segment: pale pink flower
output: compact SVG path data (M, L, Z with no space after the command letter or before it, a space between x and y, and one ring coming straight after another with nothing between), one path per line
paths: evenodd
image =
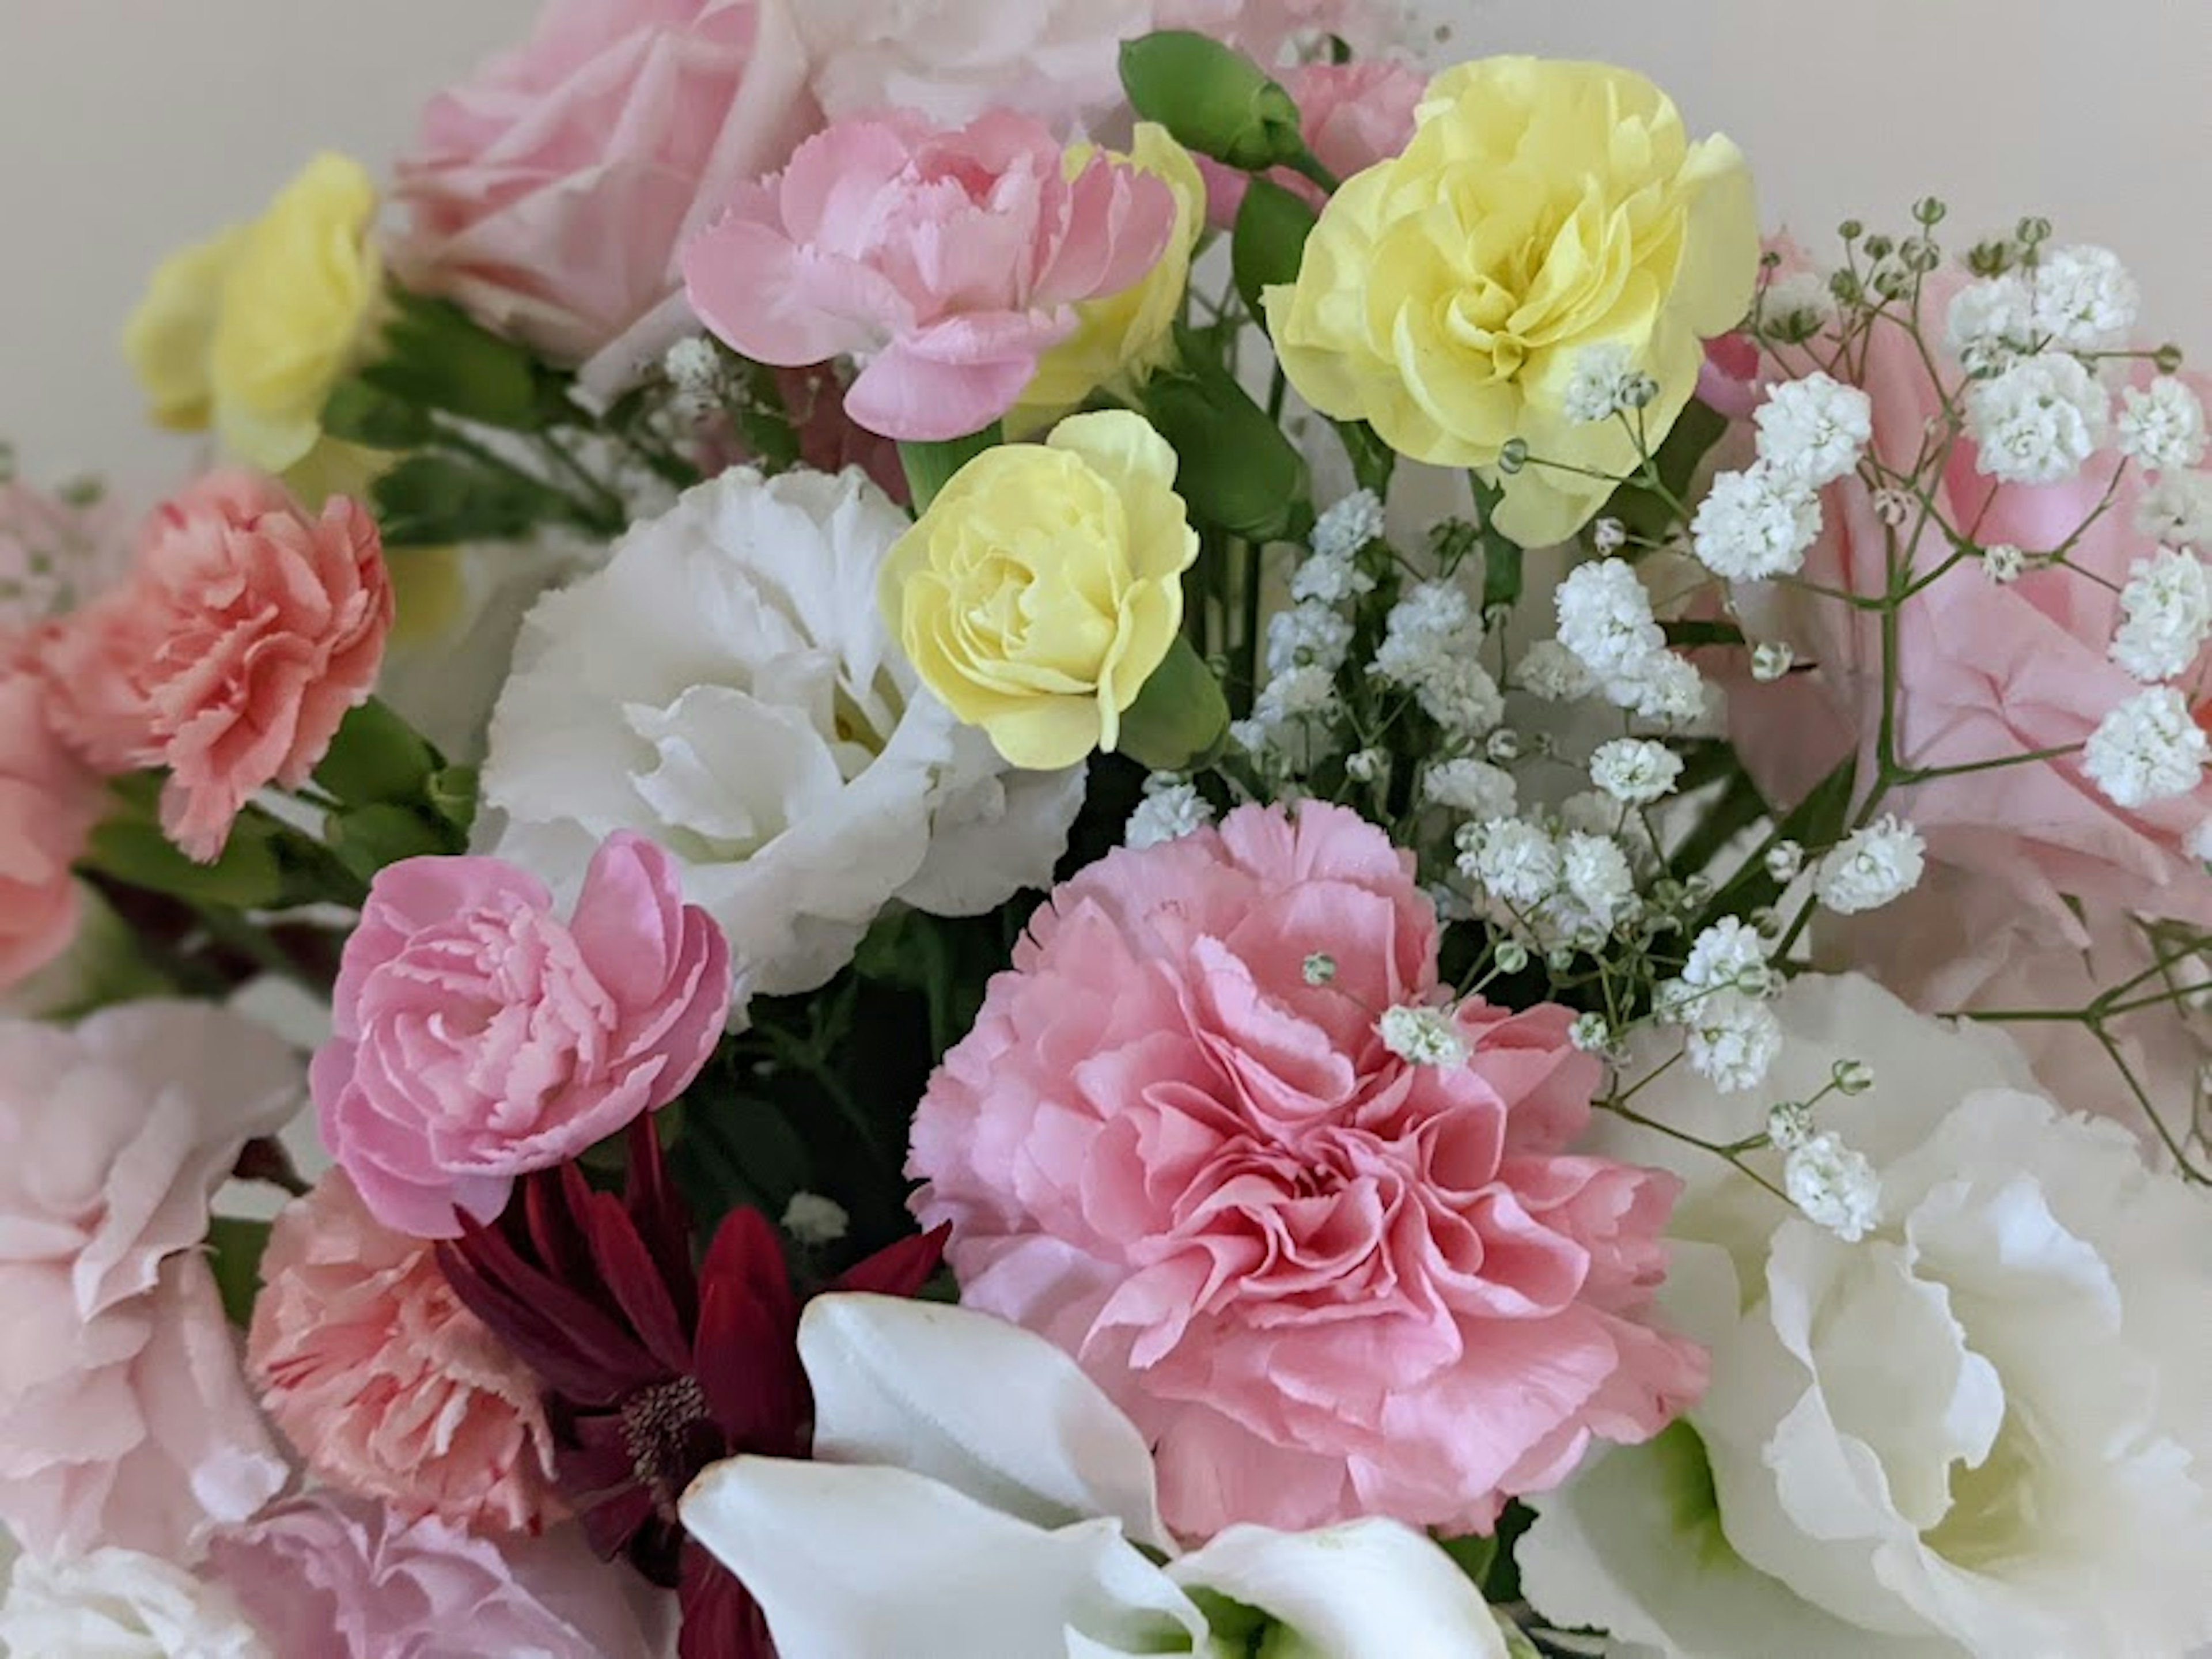
M409 1521L382 1505L325 1491L274 1506L246 1524L219 1532L210 1543L207 1570L228 1589L279 1655L323 1659L455 1659L527 1655L532 1659L653 1659L664 1650L666 1597L634 1590L627 1569L599 1561L574 1528L561 1528L541 1537L478 1538L432 1516Z
M6 1340L0 1343L0 1521L34 1551L76 1551L108 1545L175 1554L210 1521L242 1519L280 1488L286 1474L246 1390L210 1272L194 1250L206 1234L209 1203L248 1139L279 1128L299 1103L299 1066L283 1043L240 1018L208 1005L139 1001L97 1013L72 1028L0 1021L0 1308L7 1311Z
M1186 29L1214 35L1271 69L1286 56L1288 47L1331 35L1342 39L1361 57L1370 56L1389 44L1404 10L1395 0L1156 0L1154 28Z
M121 584L46 630L40 652L55 699L55 725L94 766L109 774L152 766L168 769L161 805L164 829L191 855L206 860L220 853L234 819L256 791L274 782L293 787L307 781L349 710L370 695L394 611L375 523L359 503L339 496L311 518L271 478L236 471L212 473L160 507L145 526L135 566Z
M18 480L0 481L0 656L40 623L72 608L118 575L130 562L130 533L125 514L106 495L82 501L56 496Z
M562 1163L683 1092L719 1042L734 989L727 944L706 912L682 902L678 872L666 854L639 835L617 832L592 856L571 920L561 921L542 883L497 859L477 856L405 860L379 872L344 952L333 997L334 1037L315 1054L310 1077L325 1142L379 1221L422 1239L459 1236L459 1211L489 1222L502 1210L515 1176Z
M1413 137L1415 111L1425 90L1426 76L1410 65L1386 59L1362 59L1342 64L1316 63L1287 70L1280 78L1298 105L1304 139L1318 161L1341 181L1400 152ZM1218 229L1232 227L1247 189L1249 174L1201 157L1195 158L1207 188L1207 221ZM1321 186L1285 167L1270 173L1269 180L1298 195L1318 210L1327 198Z
M264 1407L317 1477L339 1490L386 1501L404 1516L434 1513L457 1525L479 1531L535 1531L565 1511L552 1491L553 1446L534 1375L453 1295L428 1245L389 1230L370 1216L343 1169L333 1169L276 1218L261 1267L263 1289L255 1304L246 1358Z
M683 242L720 210L732 188L778 167L820 118L805 88L806 64L787 5L771 0L550 0L529 40L429 102L413 150L398 163L396 198L410 216L391 251L394 269L410 287L452 298L487 324L568 363L590 363L585 380L602 391L618 389L686 331L676 258Z
M1376 1022L1394 1006L1440 1006L1435 912L1413 882L1412 858L1350 811L1309 803L1297 815L1250 805L1190 837L1109 855L1056 890L991 989L976 1025L933 1078L915 1121L909 1172L927 1180L915 1206L930 1225L948 1221L964 1302L1036 1328L1073 1353L1158 1447L1164 1512L1176 1531L1199 1536L1243 1520L1296 1530L1372 1513L1460 1533L1487 1529L1508 1496L1557 1483L1595 1438L1635 1442L1654 1434L1703 1387L1705 1356L1650 1322L1673 1178L1564 1149L1583 1130L1601 1066L1568 1043L1569 1011L1549 1005L1516 1014L1469 1000L1449 1017L1468 1055L1455 1064L1413 1065L1384 1047Z
M27 665L9 661L6 642L0 640L0 993L3 994L62 953L75 933L78 906L70 866L82 854L91 830L101 815L105 794L99 778L76 758L49 726L47 688Z
M1943 769L2082 744L2114 708L2141 688L2106 655L2119 616L2118 590L2157 544L2134 527L2142 479L2109 451L2094 457L2075 478L2047 486L1999 483L1978 471L1972 441L1959 440L1936 492L1942 517L1984 546L2009 544L2032 555L2068 546L2068 568L2034 569L2007 586L1991 583L1972 560L1931 581L1900 608L1897 631L1895 759L1907 769ZM2130 810L2116 805L2086 776L2078 754L1898 786L1884 797L1883 809L1909 820L1925 839L1929 860L1996 878L2057 920L2071 897L2103 911L2136 910L2200 925L2212 924L2212 877L2186 848L2189 836L2212 812L2212 778L2191 794ZM1818 667L1765 685L1739 684L1729 696L1732 734L1768 799L1787 806L1856 749L1862 794L1873 784L1883 700L1881 629L1877 614L1799 591L1759 589L1739 594L1749 632L1761 640L1788 639L1799 662ZM1852 475L1823 492L1824 531L1803 567L1808 581L1866 595L1887 591L1893 538L1915 574L1930 575L1952 550L1934 526L1917 539L1882 522L1866 483ZM1893 319L1871 327L1858 383L1873 401L1872 459L1900 472L1912 468L1942 398L1926 357ZM1957 274L1930 279L1923 303L1924 328L1937 340ZM1777 373L1805 373L1801 352L1785 351ZM2205 664L2180 684L2203 696Z
M846 394L846 411L863 428L898 440L945 440L978 430L1005 414L1032 378L1040 356L1073 326L1075 302L1128 288L1158 258L1174 227L1175 199L1164 181L1100 151L1069 179L1059 143L1036 121L1006 112L988 113L959 131L939 131L908 112L841 122L800 146L781 175L736 191L729 211L685 249L683 264L690 303L711 331L757 362L793 368L848 356L864 365Z

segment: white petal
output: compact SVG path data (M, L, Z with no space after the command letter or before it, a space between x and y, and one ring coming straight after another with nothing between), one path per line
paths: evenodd
M1185 1587L1208 1589L1269 1615L1285 1627L1266 1642L1270 1659L1508 1659L1504 1634L1475 1586L1431 1540L1395 1522L1370 1518L1310 1533L1291 1534L1254 1526L1231 1526L1200 1550L1170 1565L1169 1575Z
M1060 1349L1018 1326L961 1307L870 1295L832 1294L815 1298L802 1318L799 1345L817 1403L816 1456L832 1462L887 1464L917 1472L1009 1515L1048 1528L1100 1516L1114 1516L1132 1539L1162 1549L1173 1547L1158 1512L1152 1453L1141 1434Z
M680 1510L689 1533L734 1572L758 1601L783 1659L879 1659L894 1653L960 1659L1046 1659L1068 1650L1070 1633L1081 1633L1109 1654L1190 1650L1206 1632L1197 1608L1105 1518L1048 1531L985 1507L951 1488L903 1470L739 1456L709 1467L686 1492Z

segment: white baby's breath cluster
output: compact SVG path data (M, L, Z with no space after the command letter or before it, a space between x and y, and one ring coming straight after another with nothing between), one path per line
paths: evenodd
M1563 397L1563 408L1569 419L1582 423L1595 423L1648 406L1658 394L1657 383L1637 367L1634 356L1625 344L1608 343L1585 349L1576 359Z
M1131 814L1124 833L1124 843L1133 848L1147 848L1184 837L1212 823L1213 809L1188 780L1170 773L1153 773L1144 781L1142 799Z
M2153 683L2179 678L2197 660L2212 633L2212 575L2203 559L2187 550L2161 549L2149 559L2136 561L2121 596L2123 619L2110 648L2110 658L2137 680Z
M1679 976L1659 985L1653 1006L1659 1022L1684 1032L1686 1057L1691 1067L1723 1093L1744 1093L1763 1082L1782 1044L1781 1027L1768 1003L1780 988L1767 941L1746 921L1730 915L1701 931Z
M1924 867L1924 841L1917 831L1893 815L1887 815L1850 834L1821 860L1814 879L1820 902L1836 914L1852 915L1883 907L1911 891L1920 881Z
M2212 743L2195 721L2184 694L2172 686L2158 686L2136 693L2116 707L2096 728L2084 746L2082 766L2093 782L2114 804L2130 810L2192 793L2200 784Z
M1758 460L1749 468L1719 474L1691 522L1692 549L1698 561L1716 574L1730 580L1759 580L1796 572L1823 528L1818 490L1854 472L1872 436L1871 402L1864 392L1819 372L1776 387L1756 413Z
M2135 526L2141 534L2159 544L2212 551L2212 471L2191 471L2163 473L2143 492L2136 514Z
M1407 591L1389 613L1384 636L1369 669L1374 678L1413 693L1424 712L1437 723L1449 740L1467 741L1486 735L1504 716L1504 700L1495 681L1478 659L1484 632L1480 617L1467 592L1450 580L1423 581Z
M1637 806L1651 805L1672 793L1683 771L1682 759L1662 744L1649 739L1620 738L1603 743L1593 754L1589 769L1593 781L1602 793L1625 805Z
M2002 482L2039 485L2059 483L2074 477L2106 440L2112 403L2103 386L2079 358L2063 351L2046 351L2019 358L1968 389L1966 400L1966 429L1978 447L1977 464L1984 473Z
M1558 642L1577 660L1606 700L1649 720L1668 725L1684 725L1699 717L1706 709L1705 687L1693 665L1667 649L1664 633L1654 615L1650 594L1631 565L1623 560L1609 558L1583 564L1567 576L1554 594Z
M2150 471L2169 471L2195 467L2204 457L2207 443L2206 417L2202 404L2194 392L2176 376L2161 375L2147 388L2126 387L2122 391L2122 409L2116 423L2116 447L2123 456Z

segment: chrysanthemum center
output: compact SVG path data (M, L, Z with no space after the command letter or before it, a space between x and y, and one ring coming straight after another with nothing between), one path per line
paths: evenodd
M643 1389L625 1399L620 1409L623 1438L637 1480L653 1493L657 1507L673 1519L677 1500L696 1471L690 1449L694 1429L708 1420L708 1405L697 1378L686 1375Z

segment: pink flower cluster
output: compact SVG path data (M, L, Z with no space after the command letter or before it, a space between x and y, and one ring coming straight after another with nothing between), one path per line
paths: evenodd
M273 782L293 787L305 781L328 747L347 711L370 695L393 616L393 599L374 520L358 502L337 497L317 517L306 514L274 480L244 472L216 472L163 505L145 526L134 566L123 581L50 629L39 647L56 726L95 769L111 775L156 765L167 770L161 809L164 830L196 859L218 855L234 820L254 792Z
M432 1514L474 1531L537 1531L563 1511L552 1490L553 1446L534 1375L459 1302L438 1268L430 1245L388 1230L370 1215L343 1169L333 1170L276 1219L261 1267L263 1288L254 1304L247 1358L265 1409L317 1476L338 1490L387 1501L403 1516Z
M380 1222L421 1239L458 1237L462 1212L489 1222L501 1212L517 1176L562 1163L681 1094L712 1054L723 1031L734 990L727 941L702 910L683 903L673 860L641 836L614 835L591 860L570 920L560 921L542 884L501 860L485 857L416 858L379 873L344 952L334 994L335 1036L315 1056L310 1076L325 1143Z
M1156 1444L1169 1524L1194 1536L1244 1520L1297 1529L1374 1512L1459 1532L1486 1529L1508 1496L1556 1484L1595 1438L1634 1442L1655 1433L1702 1389L1705 1357L1651 1321L1674 1183L1668 1176L1565 1151L1584 1127L1600 1066L1567 1042L1568 1011L1547 1006L1514 1015L1469 1000L1449 1013L1464 1061L1416 1065L1385 1046L1377 1023L1392 1008L1439 1008L1437 921L1403 852L1351 811L1309 803L1296 814L1248 805L1213 829L1140 851L1118 850L1061 885L1037 914L969 1036L949 1054L917 1113L909 1165L924 1224L948 1222L964 1302L1034 1328L1074 1354Z
M1060 143L1042 123L1006 112L990 113L955 131L939 131L914 115L896 112L840 123L800 146L780 176L734 191L728 210L683 252L685 283L694 309L714 333L749 358L791 368L849 356L865 365L846 393L846 412L864 428L901 440L947 440L978 430L1006 413L1034 376L1041 355L1073 328L1075 302L1131 287L1159 257L1174 228L1175 200L1165 183L1100 151L1069 178Z

